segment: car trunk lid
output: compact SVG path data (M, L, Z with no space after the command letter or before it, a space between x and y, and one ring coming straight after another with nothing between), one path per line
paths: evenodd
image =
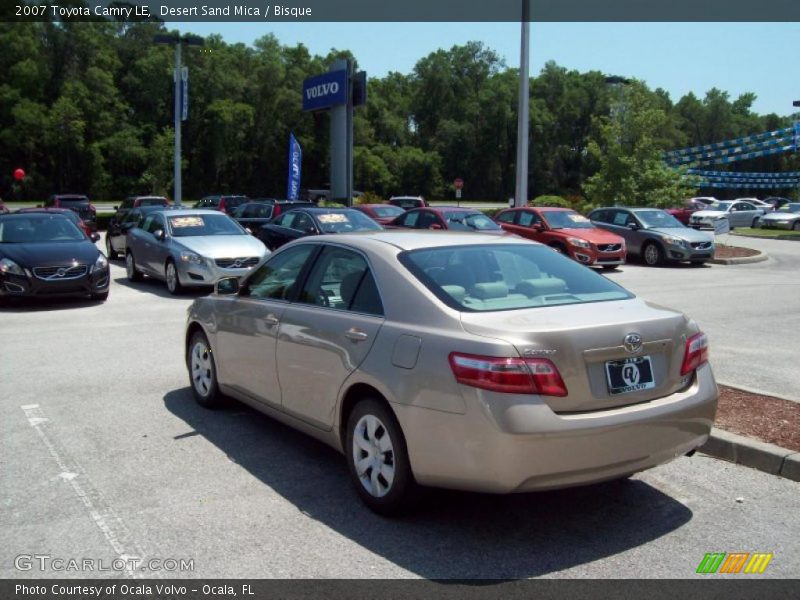
M566 397L542 397L554 412L582 412L613 408L648 401L671 394L685 386L689 380L679 374L687 336L687 319L683 314L636 299L598 303L567 305L508 311L461 313L462 328L473 334L507 340L524 357L549 359L556 365L569 391ZM638 335L641 341L640 349L627 350L624 343L628 335Z

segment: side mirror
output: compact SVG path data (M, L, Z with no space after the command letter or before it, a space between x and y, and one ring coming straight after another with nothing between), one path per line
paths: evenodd
M429 229L434 230L442 230L442 226L436 222L429 227Z
M114 205L116 206L113 206L113 210L119 210L119 206L118 205Z
M90 240L91 238L92 242L98 242L101 238L101 236L96 232L92 232L90 235Z
M543 226L539 223L535 223L531 225L531 229L535 231L539 232L543 230Z
M153 232L153 235L157 241L164 241L165 237L165 233L163 230L159 229Z
M214 289L215 294L220 295L235 295L239 293L240 289L240 280L236 277L226 277L215 282Z
M637 230L640 228L638 224L634 222L628 224L628 228L632 230Z
M248 227L245 228L245 229L248 234L253 235L254 235L252 230Z

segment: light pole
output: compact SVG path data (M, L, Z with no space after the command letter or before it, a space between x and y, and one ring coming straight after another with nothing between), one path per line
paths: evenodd
M182 202L181 151L181 123L183 119L182 88L184 82L188 82L188 71L184 72L182 65L182 46L202 46L204 42L202 38L194 36L181 36L177 34L154 35L153 43L174 45L175 49L174 94L174 205L180 207ZM188 98L183 98L183 103L188 102Z
M529 14L529 0L522 0L521 45L518 114L517 151L516 162L516 179L514 205L518 207L527 205L528 187L529 123L529 35L530 31Z

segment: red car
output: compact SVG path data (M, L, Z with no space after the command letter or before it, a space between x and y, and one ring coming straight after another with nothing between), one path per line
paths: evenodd
M550 246L580 263L590 266L600 266L606 269L614 269L625 262L626 250L624 238L596 227L585 217L570 209L551 207L519 207L502 210L495 215L495 221L506 231Z
M362 212L374 220L382 225L388 224L397 217L405 213L404 209L398 206L384 203L385 204L362 204L351 207Z
M34 208L24 208L14 211L17 213L49 213L62 214L72 221L79 229L84 232L86 236L94 242L98 241L101 237L97 233L92 231L84 221L79 216L76 212L71 209L65 208L48 208L36 207Z
M683 224L688 226L692 214L695 212L708 209L709 205L703 202L696 200L690 200L685 202L683 207L667 209L665 210Z
M503 229L482 212L475 209L455 207L429 207L412 209L397 217L388 224L386 228L401 228L470 231L478 231L484 233L493 233L504 234Z
M92 205L89 199L86 195L76 194L54 194L47 199L44 204L44 208L66 208L75 211L91 230L95 231L97 228L96 208Z

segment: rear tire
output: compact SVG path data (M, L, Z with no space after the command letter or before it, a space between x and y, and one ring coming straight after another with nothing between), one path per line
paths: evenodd
M226 399L219 390L216 374L216 366L210 345L205 334L198 330L191 337L187 349L187 364L192 392L197 403L206 408L212 409L224 406Z
M643 249L642 254L644 261L648 266L656 266L661 265L664 261L664 252L656 242L648 242Z
M792 230L795 231L800 231L800 219L799 221L795 221L794 225L793 223Z
M142 277L141 273L137 270L135 260L133 253L129 250L126 254L126 274L129 281L134 282L141 281Z
M400 426L391 410L383 403L371 398L367 398L358 402L350 414L347 422L344 449L351 478L361 499L372 511L385 516L399 515L411 508L418 493L418 488L412 473L405 440Z

